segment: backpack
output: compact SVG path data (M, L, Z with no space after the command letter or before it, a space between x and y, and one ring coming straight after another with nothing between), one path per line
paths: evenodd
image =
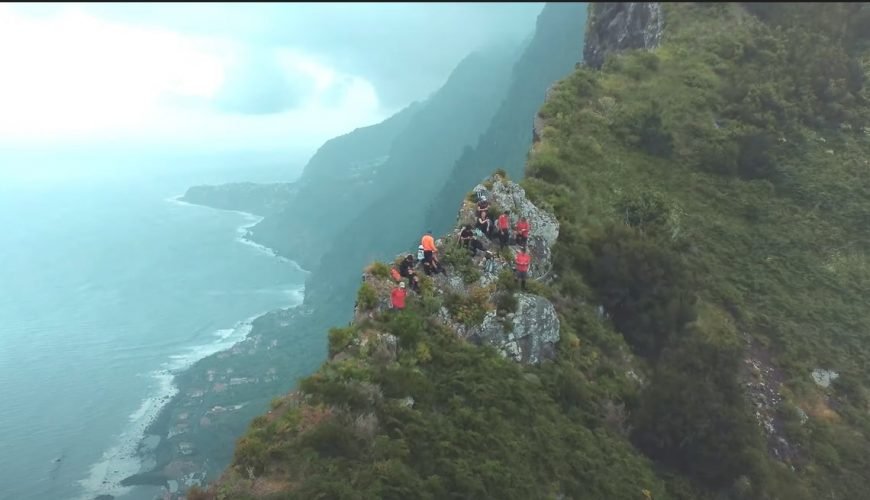
M393 267L390 272L391 276L396 282L401 282L402 278L399 272Z
M475 202L479 203L480 202L482 198L487 196L487 191L485 190L479 190L474 192L475 196Z

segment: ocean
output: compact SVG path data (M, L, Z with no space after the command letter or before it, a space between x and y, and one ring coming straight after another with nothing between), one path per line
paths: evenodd
M262 312L301 304L305 271L242 238L245 228L260 220L252 215L183 204L173 199L195 184L240 181L286 181L293 177L287 167L271 163L255 169L249 165L191 168L188 160L183 164L156 169L151 174L125 165L133 173L81 178L51 183L0 183L0 445L0 500L33 500L92 499L109 485L140 469L135 450L143 430L173 391L172 374L205 356L231 346L248 334L251 320ZM128 488L111 490L121 499L131 498Z

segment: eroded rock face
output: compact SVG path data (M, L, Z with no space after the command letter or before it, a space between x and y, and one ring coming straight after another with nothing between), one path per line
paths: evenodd
M647 3L633 2L628 3L608 2L589 3L589 12L584 49L584 63L593 68L599 69L603 64L608 54L631 49L649 49L659 46L664 28L664 19L661 4L656 2Z
M516 312L503 319L498 318L494 311L488 312L481 325L469 329L466 333L468 340L483 345L490 345L500 350L503 355L521 363L534 364L555 358L555 346L559 339L560 323L554 307L548 300L540 296L523 293L517 293L518 307Z

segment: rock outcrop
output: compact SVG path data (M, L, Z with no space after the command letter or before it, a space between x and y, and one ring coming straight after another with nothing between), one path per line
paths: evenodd
M553 305L549 300L539 296L519 292L517 296L518 304L517 311L508 315L505 321L500 320L496 312L489 311L480 325L469 329L466 335L467 339L479 345L490 345L496 348L505 356L522 363L535 364L555 357L555 346L559 339L560 321Z
M485 250L467 258L471 261L464 274L454 265L446 262L444 251L456 251L464 258L465 249L454 246L463 225L473 223L476 204L466 199L459 211L455 231L435 241L448 274L436 274L431 277L434 295L440 298L475 302L482 312L482 318L470 325L467 318L458 319L445 304L436 315L437 320L463 338L476 344L492 346L509 358L521 363L534 364L554 358L556 344L559 340L560 322L553 304L544 297L530 293L507 291L499 288L498 282L501 271L513 269L512 261L519 247L512 243L500 252L498 242L479 235ZM522 215L530 221L531 229L527 248L532 257L529 281L545 281L549 276L552 265L551 249L558 236L559 225L554 216L534 205L519 185L496 174L474 188L474 192L484 191L493 208L499 211L506 210L510 211L512 227ZM362 279L370 302L367 307L357 304L354 313L354 322L358 324L390 309L390 292L396 285L383 265L374 264L365 270ZM513 311L498 310L497 303L510 294L516 302ZM359 343L356 339L349 347L355 350ZM475 274L469 280L468 269L473 269ZM492 257L488 267L486 255L488 251ZM342 352L336 357L347 357ZM399 255L397 262L406 255Z
M635 2L624 3L614 2L590 3L587 23L586 40L584 50L584 62L587 66L598 69L602 66L608 54L633 49L650 49L658 46L661 40L664 27L664 19L661 4L656 2L645 3Z
M497 175L474 187L473 193L482 193L490 202L492 207L499 213L504 210L508 210L510 214L511 227L515 226L520 217L526 217L530 224L530 234L527 248L532 257L532 262L529 272L529 276L536 279L548 278L552 266L551 249L559 235L559 223L553 215L534 205L526 196L524 189L514 182L508 181ZM457 237L462 225L468 224L473 226L476 218L476 204L467 199L459 210L457 227L452 236ZM510 247L514 253L518 247Z

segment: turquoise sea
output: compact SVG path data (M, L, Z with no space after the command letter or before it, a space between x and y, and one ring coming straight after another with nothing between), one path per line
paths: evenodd
M292 181L292 170L275 160L193 165L190 158L173 165L171 159L144 159L118 170L54 182L0 182L0 442L0 500L91 499L106 486L139 469L134 451L143 430L172 391L172 373L211 353L228 347L246 335L250 319L264 312L301 303L305 271L242 239L244 228L260 219L252 215L189 205L173 200L191 185L246 180L265 181ZM161 168L148 169L147 161L161 161Z

